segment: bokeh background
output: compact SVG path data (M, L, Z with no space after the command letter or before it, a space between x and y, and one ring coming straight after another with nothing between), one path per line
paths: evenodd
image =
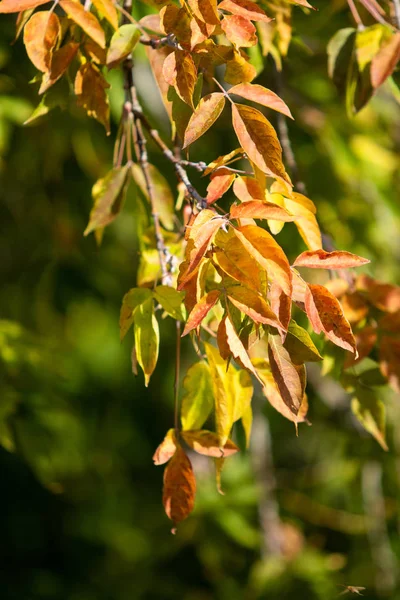
M252 450L229 460L223 474L224 497L217 493L212 469L206 460L194 459L198 482L196 510L173 537L161 504L162 468L153 467L151 455L172 423L175 328L170 318L161 323L161 356L148 390L144 388L142 374L135 378L130 365L130 341L119 343L118 317L122 295L135 284L138 261L136 190L132 186L122 215L107 230L101 246L83 235L91 206L91 188L95 180L106 173L112 162L112 146L123 98L119 72L110 73L113 131L110 137L71 103L66 111L55 110L33 127L22 126L38 103L37 88L29 82L35 74L20 41L13 45L14 17L0 17L0 276L0 593L2 600L185 600L325 599L338 597L345 585L365 587L364 597L400 599L400 501L400 408L398 396L384 395L389 418L387 454L356 423L349 409L349 396L318 368L309 371L310 427L302 425L297 439L292 425L267 405L258 391L255 400L255 439ZM294 11L294 39L284 66L282 95L296 118L288 127L302 178L318 208L320 224L338 247L372 259L367 271L377 278L399 283L400 262L400 106L386 85L354 119L347 118L345 107L327 74L326 43L339 28L352 25L344 0L313 2L320 11L307 15L301 10ZM145 110L167 139L169 126L143 55L136 56L136 79ZM235 147L227 115L195 147L192 159L209 161ZM305 249L289 223L278 238L291 257ZM174 176L150 145L150 156L174 185ZM274 89L274 70L268 58L261 82ZM183 347L183 371L196 359L188 341ZM284 554L275 553L273 540L278 531L284 540ZM195 177L201 190L206 184Z

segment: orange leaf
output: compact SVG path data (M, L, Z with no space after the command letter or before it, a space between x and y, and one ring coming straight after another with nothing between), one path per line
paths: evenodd
M235 174L230 171L226 169L222 168L211 175L210 180L211 180L207 188L207 195L206 197L208 205L210 205L216 201L224 195L229 189L233 182L235 178Z
M170 85L174 87L179 97L194 110L193 99L193 95L197 78L197 71L191 54L183 51L176 50L167 56L164 62L163 69L163 74L166 82Z
M217 0L188 0L189 6L195 16L200 20L206 23L213 25L219 24L219 19L217 9Z
M288 261L282 249L268 232L257 226L253 225L247 225L234 230L234 232L246 249L261 266L266 269L270 280L275 279L285 293L290 297L292 292L292 286L291 282L292 276Z
M43 72L47 72L50 68L52 53L57 43L60 33L60 23L58 18L53 12L47 11L41 11L34 14L29 20L24 29L24 42L28 56L36 68Z
M364 265L370 262L369 260L345 251L338 251L328 252L322 249L319 249L314 251L308 251L304 252L298 256L293 264L296 267L320 268L327 269L340 269L356 267Z
M238 154L242 154L243 152L242 148L238 148L226 155L222 155L208 165L206 170L205 170L203 175L206 176L220 167L224 166L230 162L231 162L233 158L237 157Z
M265 193L260 184L255 178L251 177L243 177L241 176L236 178L233 187L233 191L236 196L240 201L245 202L253 200L265 201Z
M298 366L292 363L289 353L283 345L279 335L269 333L268 356L273 377L283 401L292 413L297 416L304 396L305 386L305 370L304 365Z
M250 82L257 76L257 69L249 62L249 58L243 53L243 54L235 50L233 58L226 62L226 69L224 77L224 80L232 85L245 82Z
M21 12L26 10L35 8L41 5L49 2L49 0L3 0L0 4L0 13L8 13Z
M39 90L39 94L46 92L51 86L63 76L77 53L80 44L73 42L69 42L58 50L56 50L52 56L50 68L49 72L45 73Z
M261 271L259 266L255 259L249 254L240 241L236 238L232 238L225 245L223 250L215 250L213 254L213 259L220 269L234 279L258 291L261 286Z
M377 308L380 310L391 313L396 312L400 309L400 287L391 284L387 284L373 279L366 275L362 275L357 278L356 287L359 290L367 293L368 301L372 303Z
M223 447L220 446L219 441L219 437L216 433L206 430L193 430L191 431L185 431L181 432L182 437L191 448L198 453L203 455L218 458L225 458L234 454L240 450L229 438L225 443Z
M105 48L105 34L98 20L95 15L85 10L81 4L72 0L60 0L59 4L66 13L70 19L72 19L75 23L81 27L83 31L97 43L101 48Z
M242 312L250 317L254 322L275 326L273 327L281 328L282 326L277 317L268 304L262 297L254 291L240 286L230 286L226 288L226 292L230 301Z
M225 105L225 96L221 93L211 93L201 99L190 119L185 134L183 148L185 148L191 144L200 137L213 125L220 115Z
M98 13L106 19L111 25L115 30L118 29L118 14L116 9L112 0L91 0L96 9Z
M182 337L186 335L191 331L197 327L205 317L211 309L218 301L220 296L220 290L212 290L203 297L194 307L190 313L182 335Z
M176 524L187 518L194 508L196 489L196 483L195 478L190 460L180 446L178 446L174 455L165 469L164 474L163 499L163 503L165 511L168 517Z
M177 446L176 438L174 429L169 429L164 439L161 443L157 448L153 456L153 460L155 465L161 465L167 462L172 458L175 453Z
M250 47L257 44L256 28L252 22L242 16L236 15L232 15L230 16L225 16L221 22L221 27L229 41L238 48L243 47Z
M276 314L280 322L283 326L284 330L288 329L290 323L291 317L292 300L289 296L285 294L278 284L276 282L272 282L270 286L269 297L270 302L272 311Z
M299 193L293 192L290 198L285 196L284 200L285 206L289 211L292 214L296 216L295 224L299 232L305 243L310 250L317 250L322 248L322 242L321 233L315 216L316 210L314 205L311 200Z
M313 284L308 284L305 296L305 307L308 317L315 332L318 333L324 332L327 337L336 345L357 354L356 343L349 322L345 317L339 302L324 286Z
M293 118L289 109L285 102L276 94L270 90L258 84L242 83L232 87L228 91L229 94L234 94L272 109L285 115L293 119Z
M244 346L239 337L229 316L225 320L226 342L234 358L238 363L241 366L249 371L260 381L260 379L254 367Z
M259 21L270 22L272 19L267 16L264 11L260 6L250 0L223 0L218 6L219 9L225 10L232 13L232 14L241 16L254 21Z
M273 203L255 200L244 202L239 205L233 205L231 208L230 217L238 219L242 218L265 219L276 220L284 222L293 222L296 218L285 209Z
M345 359L344 366L345 369L350 367L356 364L365 358L369 356L375 346L378 337L377 330L375 326L367 326L355 333L355 337L357 348L358 356L356 359L353 354L348 354Z
M81 66L76 75L74 86L77 102L77 104L85 109L88 115L94 118L103 124L108 134L110 133L110 127L109 122L110 112L108 98L106 91L109 85L100 72L92 63L86 63Z
M400 32L396 32L387 44L382 47L372 60L371 67L371 81L372 85L375 89L382 85L387 78L391 75L400 59Z
M260 111L248 106L238 104L232 106L233 126L240 144L243 148L252 162L263 172L272 177L276 177L290 184L290 180L285 170L282 160L282 150L274 128Z
M387 336L383 336L380 345L380 351L379 356L381 373L387 378L389 383L396 393L400 393L400 340L398 339Z
M165 80L163 73L163 65L166 58L171 53L171 49L166 46L163 46L157 49L154 49L149 46L145 46L146 52L155 81L158 88L165 108L169 118L171 121L172 111L172 103L168 98L169 85Z

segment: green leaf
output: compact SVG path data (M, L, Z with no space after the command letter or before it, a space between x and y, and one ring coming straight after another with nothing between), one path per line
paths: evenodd
M183 382L183 388L185 391L181 404L181 421L183 430L196 430L201 428L208 417L213 407L213 392L210 368L206 362L198 362L191 366L188 370Z
M328 60L328 71L329 75L333 80L339 91L344 92L346 85L347 74L349 69L349 65L352 58L355 41L356 29L352 28L346 28L340 30L332 37L327 46Z
M108 68L111 69L118 65L133 51L139 40L141 33L135 24L124 24L114 34L111 39L110 46L108 50L106 63Z
M120 328L120 339L123 340L126 334L133 323L135 309L141 304L147 300L151 299L152 295L151 290L144 288L133 288L124 296L121 308L119 324Z
M230 387L232 395L234 399L234 413L233 418L234 422L241 419L245 433L246 441L246 446L249 447L252 423L253 416L252 413L251 402L253 394L253 386L251 378L248 372L242 369L237 371L236 371L230 379Z
M219 442L222 447L225 444L228 438L234 422L234 397L231 391L231 387L229 383L229 379L235 371L230 364L227 370L226 361L222 359L218 349L208 343L204 343L211 373L213 393L215 401L215 409L216 427L219 438Z
M150 179L149 183L151 187L151 192L153 196L154 210L158 215L163 226L168 230L174 229L174 199L168 182L155 166L147 164L147 173ZM150 202L149 192L143 172L141 168L138 164L132 164L132 174L135 181L145 198Z
M102 228L111 223L118 215L122 207L129 181L128 172L129 174L129 164L122 167L116 167L109 171L106 176L98 180L94 185L92 189L92 195L94 202L90 215L89 223L84 233L85 236L97 229Z
M179 321L184 321L185 317L182 303L185 295L183 292L179 292L173 288L165 285L161 285L156 287L153 293L155 299L160 303L162 307L170 316Z
M157 320L154 313L154 303L151 297L139 305L134 312L134 331L135 345L137 360L144 373L146 387L147 387L151 376L157 364L159 348L159 328Z
M366 387L358 386L356 390L356 396L352 399L351 404L352 411L363 427L367 431L371 434L385 451L389 450L385 438L386 412L385 407L383 402L377 398L375 391Z
M324 359L323 358L318 351L307 331L292 320L289 326L288 332L284 344L284 346L289 353L293 363L297 365L300 365L306 362L316 362Z
M35 125L41 122L41 117L43 117L48 114L52 110L56 108L66 109L67 105L67 100L69 93L69 87L66 80L62 79L50 88L49 91L44 94L41 101L30 116L24 123L24 125Z

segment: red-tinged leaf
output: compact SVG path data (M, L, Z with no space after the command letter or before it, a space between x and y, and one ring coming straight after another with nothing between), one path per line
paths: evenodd
M175 431L174 429L169 429L164 439L161 443L157 448L153 456L153 460L155 465L160 465L164 464L170 460L176 452L177 446Z
M387 336L383 336L380 345L380 351L379 356L381 373L387 378L390 385L396 393L400 393L400 339Z
M149 14L141 18L139 22L141 26L154 32L159 34L163 33L160 22L160 15L158 14Z
M322 249L312 251L308 251L304 252L298 256L293 264L296 267L301 267L329 269L342 269L362 266L369 263L369 260L345 251L336 251L328 252Z
M216 304L219 299L220 295L220 290L213 290L205 295L195 306L190 313L182 335L182 337L186 335L191 331L200 325L202 321L211 309Z
M176 50L167 56L164 62L163 69L163 75L167 83L174 87L179 97L194 110L193 99L193 95L197 79L197 71L191 54L183 51Z
M243 83L232 87L228 91L229 94L234 94L251 101L255 102L285 115L293 119L291 112L285 102L276 94L270 90L258 84Z
M351 325L358 323L366 317L369 311L370 306L362 294L358 292L352 292L354 293L345 294L340 298L340 302L344 313ZM337 294L333 294L337 297Z
M282 160L282 150L274 128L260 111L248 106L238 104L232 106L233 126L240 144L243 148L252 162L263 172L272 177L276 177L290 184L290 179L285 170Z
M118 28L118 13L112 0L91 0L96 9L98 13L108 21L115 30L119 29Z
M292 276L288 261L282 249L268 232L257 226L251 225L247 225L234 230L235 234L240 240L245 248L258 263L267 271L269 279L276 281L287 295L291 296L292 290L292 286L291 282Z
M277 315L279 321L282 325L287 332L290 323L291 317L292 301L291 297L284 293L280 286L276 282L272 282L270 286L269 294L269 298L272 311Z
M296 217L295 224L300 234L308 248L313 251L322 248L322 238L318 223L315 217L316 210L313 202L303 195L298 193L292 193L291 198L285 197L284 201L286 209Z
M220 115L225 105L225 96L221 93L211 93L201 99L190 119L185 133L183 147L186 148L200 137L213 125Z
M378 337L377 332L377 328L374 326L366 326L359 331L354 333L355 337L358 354L356 359L353 354L348 354L345 359L344 366L345 369L355 365L362 360L370 355L376 344Z
M242 202L246 202L254 200L265 201L265 192L256 178L246 176L245 178L241 176L236 178L233 187L233 191L237 198Z
M172 51L167 46L163 46L157 49L153 49L149 46L146 46L145 49L156 84L158 88L165 108L169 118L171 121L172 111L172 103L168 98L169 85L165 80L163 73L163 66L166 58Z
M244 346L239 337L229 316L225 320L226 341L234 358L239 365L246 369L250 372L260 381L257 373Z
M296 218L285 209L273 203L255 200L244 202L239 205L232 205L230 214L231 218L239 219L242 218L263 219L276 220L284 222L293 222Z
M81 27L83 31L97 43L101 48L105 48L105 34L98 20L95 15L85 10L82 4L79 3L72 0L60 0L59 4L71 20Z
M217 0L188 0L188 4L193 13L197 18L205 23L213 25L219 25L219 19L217 9Z
M233 151L227 154L228 155L223 155L219 157L208 165L206 170L205 170L203 175L206 176L208 175L217 169L226 165L229 163L240 154L243 154L243 149L238 148Z
M372 85L375 89L381 86L385 81L393 72L400 59L400 32L396 32L391 38L387 44L382 47L372 60L371 67L371 81Z
M224 195L228 191L232 184L235 179L235 174L228 170L222 168L217 171L211 175L209 184L207 188L207 195L206 197L208 205L211 205Z
M171 35L175 36L180 45L186 49L190 46L191 38L191 30L190 25L191 17L185 5L181 8L173 4L169 4L160 10L160 25L162 30L165 35Z
M26 10L33 9L41 5L45 4L49 2L49 0L3 0L0 3L0 13L10 13L21 12Z
M60 34L61 28L59 19L53 12L47 11L41 11L34 14L29 20L24 29L24 42L27 53L31 61L37 69L43 72L49 71L51 63L52 53L57 44Z
M196 489L196 483L195 478L190 460L179 445L174 455L165 469L164 475L163 498L163 503L166 514L172 520L175 525L187 518L194 508Z
M226 442L223 447L220 447L219 442L219 438L216 433L206 430L193 430L191 431L185 431L181 432L182 437L191 448L198 453L207 456L217 458L225 458L234 454L240 450L229 438Z
M220 354L223 359L227 361L232 357L231 351L227 341L226 324L227 315L225 314L219 324L217 332L217 343Z
M269 361L272 374L280 394L284 402L291 412L297 416L304 397L305 387L305 372L304 365L298 366L293 364L289 353L283 345L279 335L269 333L268 353Z
M213 254L213 259L220 269L234 279L258 291L261 287L261 272L260 267L257 262L247 251L241 242L237 238L233 238L225 245L223 250L215 250Z
M124 24L114 34L111 39L109 48L107 54L107 67L111 69L119 65L125 58L131 54L140 39L141 32L135 24Z
M218 9L225 10L235 15L241 16L253 21L259 21L270 22L272 19L267 16L264 11L259 5L254 2L250 0L224 0L218 5Z
M76 55L79 48L79 44L74 42L69 42L53 53L51 61L50 70L44 74L41 85L39 90L39 94L46 92L49 88L61 78L67 70Z
M237 48L255 46L257 42L256 28L252 22L245 18L237 15L233 15L229 16L225 16L221 22L221 27L229 41Z
M357 278L356 284L356 288L361 291L367 293L368 301L372 303L377 308L382 311L392 313L400 310L400 287L391 284L387 284L373 279L366 275L362 275Z
M316 333L324 332L327 337L336 345L356 354L357 355L356 343L349 322L345 317L339 302L324 286L313 284L308 284L305 296L305 306L308 317L313 328Z
M226 286L226 292L230 301L242 312L250 317L254 322L275 326L273 327L281 328L282 326L277 317L268 304L262 297L254 291L240 286Z
M108 135L110 134L110 126L109 122L110 116L110 111L108 97L106 91L110 86L101 73L92 63L84 63L79 69L76 75L74 86L77 104L85 109L88 115L103 124Z
M251 82L257 75L257 69L250 63L248 58L239 52L235 51L233 58L226 62L226 69L224 79L226 82L233 85L245 82Z
M192 50L199 44L200 44L206 40L213 34L216 25L207 24L200 20L194 16L190 21L190 50Z
M104 227L113 221L119 213L122 204L118 200L121 196L128 177L129 164L122 167L117 167L108 172L105 177L102 178L95 183L92 190L92 195L94 203L90 216L89 223L84 233L85 236L97 229Z

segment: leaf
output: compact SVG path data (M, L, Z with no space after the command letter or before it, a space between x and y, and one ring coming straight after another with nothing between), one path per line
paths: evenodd
M92 189L92 195L94 203L90 216L89 223L84 232L85 236L97 229L104 227L109 224L117 217L121 207L121 203L117 201L121 198L124 187L128 180L129 164L122 167L116 167L111 170L102 178L95 183Z
M248 58L235 50L233 58L226 62L226 69L224 77L224 80L232 85L246 82L250 82L257 76L257 72L254 66L250 63Z
M346 82L350 59L352 55L356 37L356 29L352 28L346 28L340 30L332 37L327 46L328 62L328 73L340 90Z
M98 13L106 19L110 23L114 30L118 30L118 13L116 8L112 1L113 0L91 0L96 9Z
M72 19L75 23L81 27L83 31L97 43L101 48L105 48L105 34L98 20L95 15L85 10L83 6L80 3L73 0L60 0L59 4L66 13L70 19Z
M76 75L74 86L77 104L85 109L88 115L103 124L108 136L110 133L110 126L109 122L110 116L110 111L108 99L106 91L110 86L96 67L91 63L84 63L79 69Z
M183 332L182 337L186 335L191 331L200 325L202 321L211 309L216 304L219 299L220 295L220 290L213 290L208 293L204 296L201 299L194 307L190 313Z
M291 297L292 289L291 279L292 277L290 267L287 259L282 249L268 232L257 226L251 225L247 225L234 230L235 234L249 253L268 273L269 279L275 279L285 293Z
M117 66L128 56L129 56L136 46L140 38L141 33L139 28L134 24L124 24L113 34L107 54L107 59L106 64L109 69L111 69Z
M228 191L235 179L235 174L225 168L221 168L212 174L210 178L210 182L207 188L207 195L206 197L208 205L211 205L224 195Z
M184 394L181 403L181 421L183 430L187 430L200 429L208 417L213 407L214 401L211 375L209 365L205 362L197 362L189 368L183 381Z
M206 23L213 25L219 25L219 19L217 9L217 0L188 0L188 3L194 15L200 20Z
M191 144L204 134L215 122L222 112L225 105L225 96L221 93L212 93L203 97L196 108L189 121L184 138L183 148L185 148Z
M389 41L388 43L381 47L380 51L374 57L371 64L371 81L373 88L377 88L382 85L385 81L393 72L400 58L400 32L396 32Z
M74 42L69 42L54 52L51 59L50 70L44 74L41 85L39 90L39 94L44 93L62 77L76 55L79 48L79 44Z
M179 97L194 110L193 99L193 95L197 78L197 71L191 54L183 51L176 50L167 56L163 65L163 75L167 83L174 87Z
M369 432L377 441L384 450L388 452L388 447L386 443L385 435L386 423L386 411L383 402L377 398L374 391L365 387L357 386L357 395L352 399L351 404L352 411L365 430Z
M181 436L191 448L198 453L206 456L218 458L225 458L231 456L240 450L229 438L225 443L223 447L220 447L218 435L216 433L206 430L199 430L197 431L182 431Z
M318 351L307 331L301 327L292 319L284 344L285 349L287 350L293 363L297 365L301 365L306 362L317 362L323 360L323 358Z
M291 198L284 197L285 208L296 217L295 224L302 238L309 249L313 251L318 250L322 248L322 239L321 234L315 215L316 210L314 204L306 197L301 194L293 192Z
M184 293L179 292L170 286L160 285L155 288L153 293L154 297L161 305L164 310L173 318L179 321L183 321L185 319L184 314L182 309L182 305L184 297Z
M164 472L163 503L166 514L172 520L175 525L187 518L194 508L196 489L196 483L195 478L190 460L180 446L178 446L174 455L167 465Z
M358 363L365 358L369 356L375 346L378 337L377 334L377 330L375 326L366 326L354 334L356 342L358 357L356 358L351 353L346 356L343 368L346 369ZM381 368L382 370L382 363Z
M273 327L281 328L282 326L277 317L272 310L267 302L263 299L261 295L250 289L239 286L226 286L226 293L230 301L242 312L250 317L254 322L275 326Z
M51 59L53 51L57 44L61 31L60 23L58 18L53 12L47 11L41 11L34 14L29 20L25 26L24 31L24 42L27 53L31 61L38 70L45 72L50 69Z
M327 337L336 345L357 354L357 350L355 340L349 322L345 317L339 302L324 286L313 284L308 284L305 296L305 307L308 317L315 332L318 333L324 332Z
M246 250L238 238L233 238L225 245L223 250L215 250L213 254L213 259L216 265L231 277L249 287L258 291L261 286L261 273L260 268L257 262Z
M224 446L228 439L233 425L234 413L234 398L229 388L228 379L234 371L232 365L227 369L226 363L220 355L219 350L208 343L204 344L210 369L213 391L215 402L215 411L216 427L220 446Z
M265 192L258 181L253 177L245 177L241 176L236 178L234 183L233 188L234 193L238 199L242 202L246 202L256 200L264 202L265 200Z
M231 218L237 218L235 219L245 218L277 220L284 222L292 222L297 218L292 215L284 208L280 207L281 206L268 202L264 202L255 200L244 202L239 205L232 205L230 214Z
M263 21L267 23L273 20L267 16L262 8L254 2L250 0L223 0L218 6L218 8L232 13L232 14L241 16L253 21Z
M304 252L298 256L293 264L296 267L320 268L333 270L336 269L342 269L362 266L369 263L369 260L345 251L336 251L328 252L322 249L319 249L314 251L308 251Z
M283 346L279 335L269 333L268 353L269 361L272 374L280 394L285 404L294 415L298 414L303 399L305 388L305 372L304 365L298 366L293 364L288 350Z
M250 372L259 380L258 375L252 363L246 350L237 333L229 315L224 319L224 323L226 338L226 342L230 350L232 355L239 365L246 369Z
M133 288L124 295L121 308L119 321L120 333L120 340L122 341L133 323L134 313L138 306L152 297L151 290L147 288Z
M380 310L391 313L396 312L400 309L400 287L375 280L366 275L362 275L357 278L356 284L356 288L362 292L366 292L368 299L374 306Z
M262 113L251 107L238 104L232 106L233 126L240 144L243 148L252 162L254 162L261 171L272 177L276 177L290 184L290 180L285 170L282 160L282 150L274 128L272 126Z
M154 464L158 466L164 464L170 460L174 455L176 451L177 447L177 443L176 439L175 430L171 428L168 431L164 439L161 443L157 448L153 456Z
M2 0L0 3L0 13L8 13L21 12L26 10L33 9L41 5L49 2L49 0Z
M157 364L159 348L159 328L157 320L154 314L154 306L153 299L150 298L139 304L134 313L134 333L136 353L138 362L143 371L145 379L145 385L147 388L151 376Z
M312 9L312 10L316 10L312 5L311 6L307 0L289 0L290 3Z
M383 335L380 343L379 356L381 373L387 378L390 385L396 393L400 393L400 338L393 338L387 335Z
M258 84L242 83L231 87L228 91L228 93L237 95L251 101L256 102L271 109L281 113L293 119L290 110L283 100L276 94L270 90Z
M246 447L248 448L250 444L250 439L253 417L252 413L251 402L254 390L251 378L248 372L242 369L234 373L234 375L230 382L231 392L234 398L234 421L241 419L245 434L246 440Z
M223 18L221 22L221 27L229 41L237 48L254 46L257 42L256 28L252 22L242 16L236 15L230 15Z
M166 57L171 53L171 49L166 46L163 46L157 49L154 49L147 45L145 49L153 75L155 81L160 93L161 98L168 116L171 121L172 111L172 104L168 97L169 85L165 80L163 73L163 67Z
M146 199L150 204L148 185L150 185L155 212L157 213L163 227L170 231L174 229L174 199L168 182L159 170L153 165L148 162L146 172L150 180L147 182L142 169L137 163L131 165L133 178Z
M66 80L62 80L58 84L53 86L48 92L44 94L41 101L30 116L24 123L24 125L37 125L41 120L41 118L48 114L52 110L58 107L62 109L67 108L67 101L69 93L69 86Z
M378 24L357 31L355 43L357 63L360 71L363 71L367 65L371 62L374 56L378 53L382 36L385 28Z
M280 329L280 334L283 340L285 339L286 335L285 333L289 326L291 320L292 298L283 292L280 286L275 282L270 283L269 295L269 299L272 311L274 312L283 327L283 331Z

